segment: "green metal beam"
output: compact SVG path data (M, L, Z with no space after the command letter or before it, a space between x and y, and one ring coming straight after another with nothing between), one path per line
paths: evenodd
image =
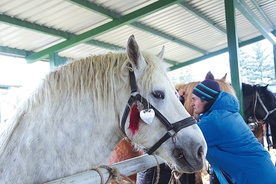
M92 2L85 0L65 0L72 3L78 6L80 6L90 11L92 10L93 11L97 13L99 13L108 18L112 19L121 17L120 15L112 11L107 9Z
M41 33L45 33L49 35L55 36L63 38L69 38L73 36L75 36L71 34L66 32L65 32L57 30L50 28L26 21L12 17L10 17L6 15L0 14L0 22L1 22L22 28L28 29L34 31L40 32Z
M4 15L0 15L0 21L1 21L5 23L17 26L21 28L25 28L33 31L37 31L41 33L68 39L69 38L76 36L75 34L57 30L50 28L25 21L24 21ZM0 46L0 54L5 55L20 57L24 58L30 55L35 53L36 52L27 51ZM116 45L111 44L96 40L90 40L84 43L98 47L110 50L118 50L125 49L125 47L121 47ZM170 64L174 65L179 63L171 60L165 59L164 60L164 61ZM65 58L60 57L59 59L63 64L65 60ZM57 56L53 57L57 59Z
M222 49L218 51L213 52L197 58L187 61L185 61L179 64L173 66L168 69L171 71L187 66L188 66L192 64L196 63L209 58L213 57L226 52L228 51L226 47L225 49Z
M273 53L274 57L273 62L274 60L274 67L275 69L276 67L276 45L273 45ZM276 71L274 68L274 73L275 73L274 78L275 76L274 81L276 78Z
M13 56L17 57L24 58L33 53L34 53L34 52L23 50L12 48L8 47L0 46L0 54L3 55Z
M59 57L57 53L51 53L53 54L49 54L49 60L50 66L50 70L52 70L56 67L65 63L67 60L65 60Z
M173 65L180 64L177 62L172 60L166 59L164 57L163 61L169 64Z
M267 23L270 25L273 30L276 29L276 28L269 18L267 16L259 6L257 2L255 1L257 0L251 0L251 2L254 6L259 12Z
M22 28L28 29L32 31L36 31L40 33L51 35L57 37L68 39L72 37L75 37L76 35L71 33L58 30L44 26L43 26L33 23L25 21L23 21L19 19L7 16L8 15L0 15L0 22L1 22L15 26ZM113 49L122 49L123 47L118 46L95 40L91 40L86 42L86 44L87 44L103 48L112 50Z
M218 55L221 54L228 52L228 48L224 48L224 49L219 50L205 55L188 61L185 61L181 63L175 65L169 68L170 71L172 71L189 65L200 62L201 61ZM263 36L260 36L253 38L249 40L239 43L239 47L241 47L257 42L262 40L265 39ZM276 31L271 32L276 35Z
M272 34L271 33L266 27L259 19L254 13L248 6L244 0L234 0L235 6L249 21L264 37L274 45L276 44L276 39L274 35Z
M77 35L71 33L58 30L44 26L33 23L12 17L2 14L0 17L0 22L27 29L41 33L67 39L68 39ZM168 40L190 48L202 53L206 54L207 52L195 46L169 35L159 32L154 29L137 22L129 24L141 30L150 32L164 38ZM105 9L90 2L86 0L66 0L86 8L89 10L92 10L102 14L110 18L116 18L121 16L114 12ZM16 56L25 58L27 56L34 53L34 52L15 49L2 47L0 49L0 53L4 55L13 55L14 52ZM90 40L84 43L106 49L113 50L126 49L123 47L119 46L99 41L95 40ZM179 63L171 60L165 59L163 60L170 64L175 65Z
M207 51L200 48L190 43L183 41L172 36L161 32L156 30L156 29L150 27L138 22L134 22L130 24L129 25L135 28L137 28L143 31L148 32L157 36L162 37L162 38L170 41L171 42L177 43L183 46L187 47L203 54L207 54ZM86 0L66 0L73 3L75 3L74 4L82 7L92 11L100 13L105 16L109 18L115 19L121 17L121 15L120 14L113 11L107 10L104 8L92 2L90 2Z
M180 2L182 0L161 0L147 6L123 16L119 18L88 31L77 36L71 38L65 41L55 45L51 47L36 53L29 56L26 59L28 63L32 63L38 60L43 59L50 53L59 52L76 45L87 41L92 39L92 38L110 31L122 26L126 25L139 19L146 16L159 10Z
M273 57L274 65L274 80L276 80L276 45L273 45L273 53L274 59ZM275 36L276 36L276 32L275 30L272 34Z
M25 58L30 55L35 53L36 52L29 51L18 49L8 47L0 46L0 55L10 56L14 57ZM71 58L59 57L59 60L64 61L68 60L69 59Z
M227 33L228 48L229 56L229 60L231 76L231 83L235 91L240 104L240 113L243 117L244 116L243 99L242 88L242 84L240 76L239 57L239 53L238 38L236 28L235 6L234 0L224 0L225 10L226 23Z
M162 32L158 31L157 30L152 28L148 26L146 26L138 22L133 22L135 23L131 23L130 25L143 31L145 31L158 36L170 41L171 42L177 43L181 45L189 48L198 52L203 53L201 54L205 54L209 53L207 51L195 46L190 43L182 41L183 40L177 39L177 38Z
M217 30L225 35L227 34L226 29L225 29L218 25L216 23L209 19L194 8L187 3L188 2L183 1L178 4L178 5L184 9L191 14L198 18L202 21L206 23L208 25Z
M4 22L4 23L13 25L18 26L18 27L27 29L41 33L50 35L67 39L75 36L77 35L71 33L57 30L43 26L37 25L37 24L25 21L4 15L0 15L0 21ZM36 52L27 51L0 46L0 54L5 55L20 57L25 58L30 55L35 53ZM118 50L125 49L125 47L122 47L117 45L111 44L96 40L90 40L84 43L98 47L110 50ZM165 59L164 60L164 61L172 65L177 64L179 63L171 60ZM65 58L60 57L59 60L62 60L64 63ZM57 56L53 57L57 59Z
M8 91L11 87L15 87L18 88L22 86L18 85L1 85L0 83L0 89L7 89Z

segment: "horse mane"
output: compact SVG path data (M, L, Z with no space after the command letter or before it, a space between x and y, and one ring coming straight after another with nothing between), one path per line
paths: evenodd
M256 87L256 85L246 84L247 83L242 83L242 88L243 94L250 95L254 93L255 93Z
M111 109L117 96L116 91L122 89L129 88L128 67L129 61L125 52L112 53L94 56L91 56L78 60L70 62L62 66L56 68L56 69L49 73L42 79L37 87L28 98L19 105L14 115L10 120L0 136L0 155L2 154L11 137L15 130L28 112L30 112L38 106L43 106L46 111L54 107L58 109L62 108L62 103L70 103L70 107L77 111L78 108L85 99L86 98L93 101L94 110L98 110L99 113L103 109ZM162 67L164 71L164 65L157 64L157 62L149 62L158 58L146 52L141 52L148 65L142 76L136 82L148 83L145 88L140 90L149 91L151 79L148 78L149 74L153 72L158 68ZM109 113L116 113L110 110ZM59 106L56 104L59 100Z

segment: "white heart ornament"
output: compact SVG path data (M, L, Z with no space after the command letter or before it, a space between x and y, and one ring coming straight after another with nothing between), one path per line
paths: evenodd
M140 118L146 123L150 125L152 122L155 116L155 113L153 109L145 109L141 111L140 112Z

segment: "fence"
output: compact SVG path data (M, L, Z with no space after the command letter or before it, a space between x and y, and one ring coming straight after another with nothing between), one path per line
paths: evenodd
M110 165L109 167L117 168L120 172L122 174L126 176L130 176L131 175L142 171L155 166L158 164L164 163L164 162L161 158L157 156L155 157L151 155L143 155L138 157L127 160L117 163ZM71 183L78 184L89 184L87 183L100 184L101 182L101 178L98 172L94 170L90 170L90 171L83 172L78 174L59 179L46 183L47 184L73 184ZM104 168L98 168L104 179L104 183L107 181L110 174L108 170Z

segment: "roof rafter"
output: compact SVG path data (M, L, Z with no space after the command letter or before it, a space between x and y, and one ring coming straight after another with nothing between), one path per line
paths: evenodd
M76 36L72 37L67 40L53 46L31 55L26 57L27 62L30 63L43 59L50 53L59 52L66 49L74 46L78 44L83 43L99 35L103 34L107 32L128 24L159 10L180 2L182 0L161 0L156 2L137 10L121 17L113 20L107 23L95 28Z
M7 55L12 56L25 58L27 56L33 53L34 52L22 50L8 47L2 46L0 46L0 54L5 55Z
M63 38L69 38L75 35L69 33L54 29L44 26L33 23L26 21L13 17L8 16L3 14L0 14L0 22L1 22L15 26L22 28L25 28L30 30L39 32L48 34L49 35L55 36Z
M275 27L271 21L260 7L256 1L257 0L251 0L251 2L254 6L259 12L266 22L271 26L274 31L275 29Z
M18 27L27 29L45 34L51 35L57 37L68 39L72 37L77 36L75 34L63 31L58 30L44 26L33 23L19 19L12 17L10 17L6 15L0 14L0 22L4 22L4 23L13 25ZM118 46L95 40L92 39L92 40L86 42L87 44L103 48L108 49L122 49L123 47Z
M228 47L227 47L214 52L208 54L203 56L198 57L194 59L188 60L190 61L183 62L177 65L175 65L169 68L170 71L172 71L189 65L202 61L202 60L210 58L218 55L221 54L228 52ZM266 38L263 36L258 36L256 37L251 39L243 42L239 43L239 47L241 47L257 42L262 40ZM272 31L272 34L276 34L276 31Z
M27 29L41 33L50 35L62 38L68 39L72 37L77 36L75 34L63 31L58 30L44 26L33 23L19 19L5 15L1 14L0 17L0 22ZM1 46L0 49L0 53L4 54L8 53L14 56L24 57L24 58L28 56L29 55L36 53L34 52L17 49L14 49ZM86 42L85 41L86 44L110 50L117 50L124 49L126 48L120 46L111 44L93 39ZM177 62L166 59L164 59L164 61L170 64L174 65L179 63Z
M143 31L148 32L157 36L162 37L162 38L181 45L189 48L203 54L207 54L208 52L190 43L184 41L172 36L165 33L159 31L151 27L138 22L132 22L134 23L130 23L129 25L135 28L137 28ZM114 19L121 17L121 15L113 11L108 10L100 6L86 0L67 0L65 1L71 2L77 5L87 9L91 11L94 11L100 13L105 16L109 18ZM173 62L176 63L178 62Z
M262 35L274 45L276 45L276 39L274 35L269 31L263 23L253 12L248 6L244 0L235 0L234 2L235 6L252 24Z
M208 25L217 30L225 35L227 35L227 33L226 29L225 29L221 27L211 20L207 18L194 8L187 3L188 2L183 1L179 3L179 6L186 10L186 11L190 13L201 20L202 21L206 23Z

